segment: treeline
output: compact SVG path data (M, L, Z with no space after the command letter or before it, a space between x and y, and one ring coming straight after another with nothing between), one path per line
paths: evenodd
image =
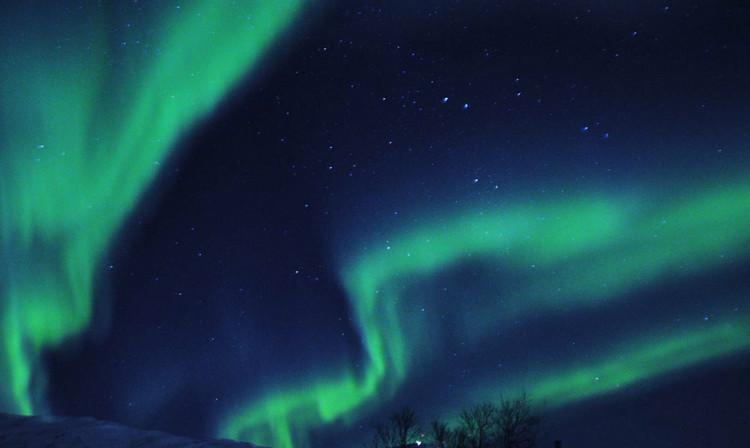
M442 420L434 420L425 427L421 426L414 409L407 407L391 415L387 422L377 425L371 442L367 443L365 448L404 448L423 445L441 448L533 448L536 444L540 421L540 417L533 412L530 398L525 394L511 399L502 399L498 403L488 402L463 409L456 423L452 425Z

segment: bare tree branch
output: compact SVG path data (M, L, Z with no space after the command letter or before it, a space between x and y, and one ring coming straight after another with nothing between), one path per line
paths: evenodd
M531 448L535 447L540 419L532 413L530 398L525 393L513 399L502 399L500 405L496 418L496 427L498 438L498 448Z

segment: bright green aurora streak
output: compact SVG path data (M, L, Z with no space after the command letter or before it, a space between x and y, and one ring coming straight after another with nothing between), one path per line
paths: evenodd
M696 193L673 198L617 198L598 196L523 205L500 210L476 210L432 220L433 224L406 230L391 239L388 245L347 260L342 276L365 347L366 365L360 373L344 367L338 376L321 376L258 399L240 413L229 419L221 430L222 436L249 440L278 447L307 446L309 430L326 423L353 420L352 413L393 394L418 358L422 367L436 356L442 337L433 330L439 316L414 312L415 302L430 303L431 298L403 292L413 278L439 274L454 265L471 260L502 265L518 281L506 287L499 281L496 290L511 306L494 300L476 305L469 322L454 303L448 317L472 341L494 333L508 321L533 313L595 306L620 299L628 291L650 284L670 273L683 274L716 268L746 256L750 239L750 183L740 182L719 188L706 187ZM750 347L750 316L735 317L730 321L641 338L609 352L604 358L582 364L574 362L553 376L533 375L523 378L504 378L502 383L478 384L464 398L480 400L506 392L525 388L546 405L557 405L614 390L663 373Z
M185 1L169 6L128 2L105 7L94 1L88 7L72 8L64 2L21 3L5 10L0 21L0 76L0 250L0 410L25 414L45 412L40 353L86 330L92 317L93 283L101 259L113 237L149 185L181 135L216 106L222 96L255 65L276 36L287 26L301 5L299 0Z

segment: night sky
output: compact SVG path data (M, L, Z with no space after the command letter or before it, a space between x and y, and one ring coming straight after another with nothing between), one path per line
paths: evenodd
M372 425L403 405L412 405L425 422L433 417L454 418L463 406L528 391L544 420L540 441L544 447L561 438L567 446L738 447L750 444L750 35L750 4L742 1L330 1L274 0L273 1L25 2L6 6L0 25L0 412L89 416L196 437L223 437L277 447L352 446L370 438Z

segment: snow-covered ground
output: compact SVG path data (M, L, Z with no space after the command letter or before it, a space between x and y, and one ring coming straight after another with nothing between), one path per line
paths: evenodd
M7 448L146 448L156 447L163 448L169 447L174 448L253 448L255 445L224 440L204 440L190 439L156 431L147 431L130 428L119 424L87 418L47 417L25 417L0 413L0 447Z

